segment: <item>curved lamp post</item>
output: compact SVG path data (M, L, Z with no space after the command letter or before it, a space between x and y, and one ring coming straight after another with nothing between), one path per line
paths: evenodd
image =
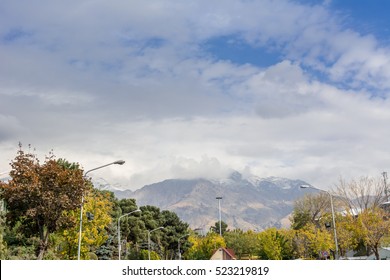
M79 231L78 250L78 260L80 260L81 248L82 230L82 221L83 207L84 199L84 195L83 193L82 198L80 210L80 222ZM117 164L122 165L126 162L122 160L120 160L104 165L91 169L86 172L83 177L86 178L87 174L95 170L99 169L112 165Z
M335 259L338 259L339 254L338 249L337 233L336 228L335 217L333 201L333 197L332 197L331 193L325 190L319 189L315 187L307 185L301 185L300 188L309 188L314 189L319 191L324 192L328 194L330 198L331 205L332 219L334 232L335 250Z
M185 235L180 237L179 236L178 243L178 252L179 260L181 260L181 253L180 249L181 239L186 237L190 235L188 234Z
M120 228L120 219L133 213L140 212L142 211L140 209L136 209L138 210L135 210L131 212L127 213L123 215L118 218L118 257L119 255L118 259L121 260L121 249Z
M155 231L158 230L165 228L163 227L159 227L157 228L149 231L148 229L148 258L150 261L150 242L151 244L150 238L150 234Z

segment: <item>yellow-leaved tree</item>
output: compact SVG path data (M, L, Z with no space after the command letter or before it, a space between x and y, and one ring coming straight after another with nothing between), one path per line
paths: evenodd
M193 244L189 250L185 254L185 258L191 260L206 260L210 259L214 251L221 247L226 247L226 244L224 238L218 234L214 233L215 232L210 232L205 236L191 235L188 239L189 242Z
M335 246L332 235L326 230L311 223L309 223L302 228L296 231L295 244L297 253L300 258L311 259L315 259L321 257L321 254L327 252L329 253L330 249L335 250Z
M107 240L108 236L107 228L112 221L110 214L112 210L113 204L110 200L110 194L94 189L88 191L85 199L83 212L82 235L80 251L81 259L97 259L97 258L94 252L100 246ZM71 211L66 214L77 220L77 226L71 229L65 230L59 233L62 241L60 247L61 254L64 259L77 259L79 233L80 213L80 209L77 211Z
M276 260L291 259L293 258L293 250L292 237L291 232L287 230L272 228L270 228L258 234L259 246L259 257L262 259Z
M390 225L389 214L385 210L378 208L370 208L372 209L367 209L360 213L356 220L356 227L355 229L362 239L367 247L373 251L377 260L381 259L380 258L379 253L384 238L390 235Z

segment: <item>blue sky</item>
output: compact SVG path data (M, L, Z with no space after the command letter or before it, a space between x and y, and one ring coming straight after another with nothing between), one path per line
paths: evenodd
M390 37L388 12L390 8L388 1L310 1L268 0L246 1L121 1L40 1L36 3L4 0L0 4L0 172L7 170L16 153L18 142L32 145L43 158L52 148L58 157L79 162L86 170L119 159L126 159L126 165L107 168L94 175L103 177L109 182L133 189L168 178L224 178L234 169L247 176L277 176L303 180L322 188L331 188L342 178L350 179L365 176L378 177L390 167L388 148L390 112Z

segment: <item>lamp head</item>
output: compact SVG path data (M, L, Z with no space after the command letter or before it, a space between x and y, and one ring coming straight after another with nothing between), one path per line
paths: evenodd
M123 160L117 160L119 161L115 161L114 164L117 164L122 165L126 162Z

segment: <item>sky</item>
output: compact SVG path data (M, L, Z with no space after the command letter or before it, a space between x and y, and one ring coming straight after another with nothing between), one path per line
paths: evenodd
M7 172L21 142L25 151L31 150L43 159L52 149L56 157L80 163L85 171L118 160L126 160L125 166L114 165L89 173L96 178L102 178L111 184L134 190L145 185L171 178L226 178L234 169L246 176L268 177L273 176L303 180L319 188L330 189L342 178L347 180L364 176L380 177L381 173L390 169L389 145L390 133L390 2L385 0L323 0L224 0L177 1L173 0L49 1L1 0L0 5L0 173Z

